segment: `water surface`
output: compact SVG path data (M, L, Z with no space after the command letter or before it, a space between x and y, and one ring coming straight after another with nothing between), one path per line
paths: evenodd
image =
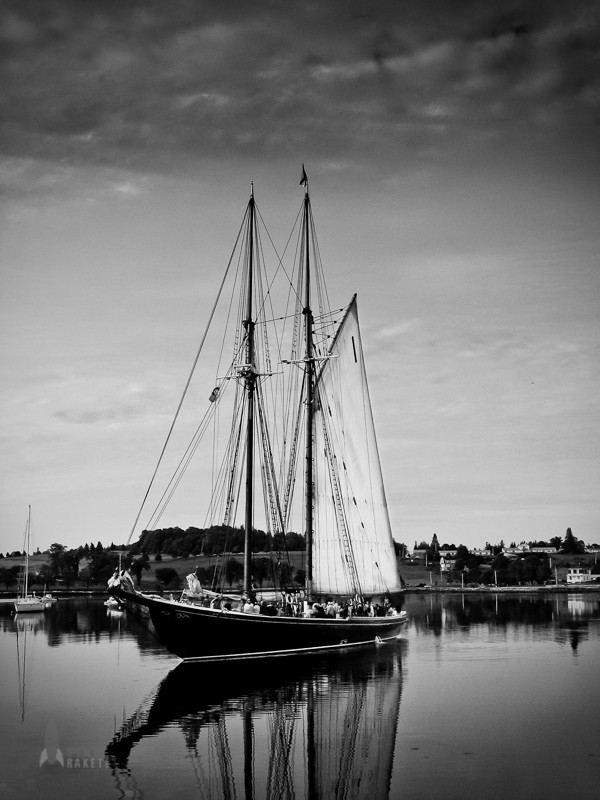
M97 600L62 600L44 615L11 616L7 606L0 620L0 654L2 714L0 718L0 796L27 798L293 798L509 798L597 798L600 774L600 593L582 595L408 595L404 603L411 620L400 641L359 653L219 665L185 665L165 651L149 632L125 613L111 613Z

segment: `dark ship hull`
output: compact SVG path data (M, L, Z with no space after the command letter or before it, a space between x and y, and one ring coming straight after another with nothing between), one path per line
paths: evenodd
M322 618L304 618L242 613L208 608L188 603L176 602L126 590L121 587L112 587L109 592L132 610L147 609L159 640L171 652L183 659L206 660L290 655L305 652L316 652L373 645L396 638L407 620L405 612L392 616L380 617Z

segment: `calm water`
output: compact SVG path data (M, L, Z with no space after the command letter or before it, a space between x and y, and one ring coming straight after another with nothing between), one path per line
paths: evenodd
M600 781L600 594L535 597L408 595L404 607L412 618L401 641L360 654L239 664L229 667L187 666L163 651L152 635L124 613L108 613L100 600L61 601L43 616L11 617L6 606L0 619L1 714L0 719L0 798L210 798L456 798L597 798Z

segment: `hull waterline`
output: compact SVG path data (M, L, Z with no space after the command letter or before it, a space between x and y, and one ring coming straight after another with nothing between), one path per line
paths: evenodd
M317 652L374 645L397 638L407 620L405 613L387 617L356 617L348 619L326 618L322 619L255 615L207 608L148 596L115 587L109 591L129 608L147 608L159 640L171 652L186 660L209 660L294 655L304 652Z

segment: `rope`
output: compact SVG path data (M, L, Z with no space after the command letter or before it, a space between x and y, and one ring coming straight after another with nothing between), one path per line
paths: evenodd
M159 469L176 423L188 390L201 353L224 288L238 243L244 226L246 215L245 215L237 235L236 240L215 300L206 325L198 350L195 357L187 380L164 444L154 471L126 543L128 546L132 538Z

